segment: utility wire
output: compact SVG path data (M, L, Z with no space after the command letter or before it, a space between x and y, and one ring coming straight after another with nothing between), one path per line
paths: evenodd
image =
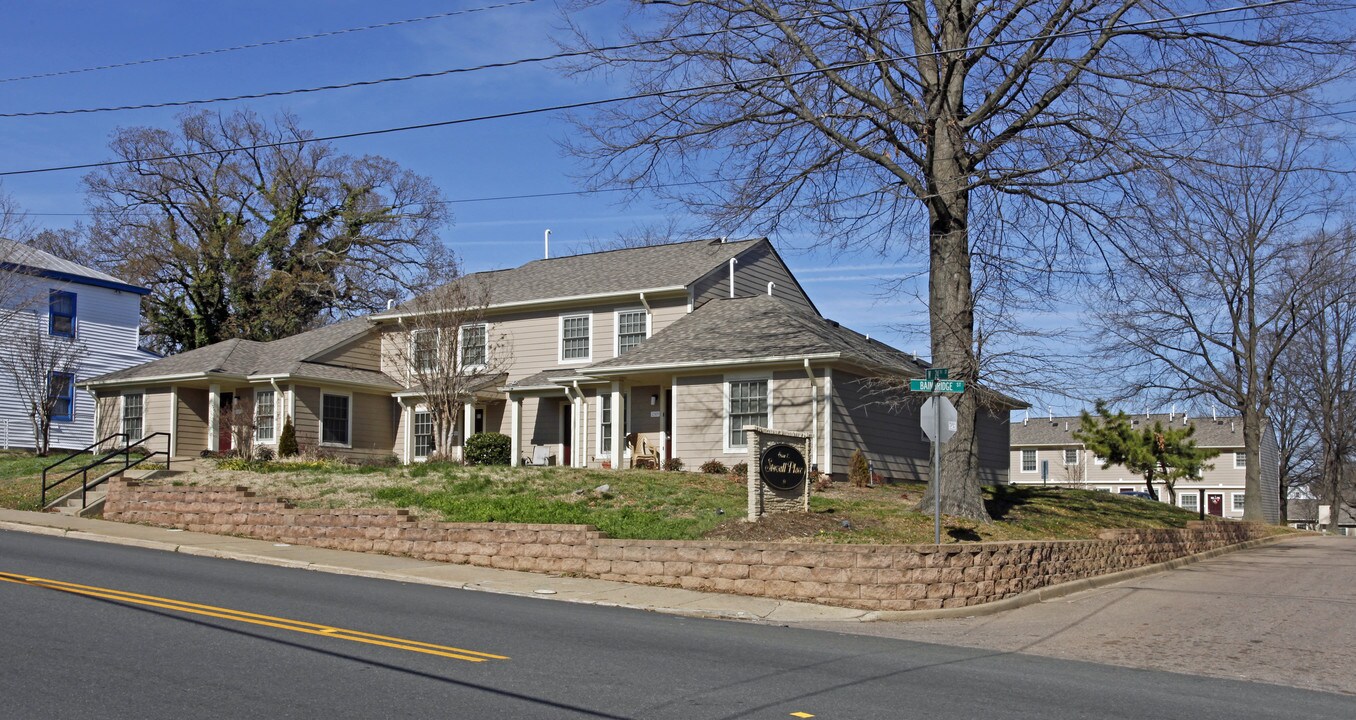
M498 4L452 11L430 15L356 27L234 46L131 61L5 78L0 78L0 83L7 83L64 76L164 62L285 44L391 27L498 9L535 2L537 0L510 0Z
M635 94L534 108L379 129L184 153L0 172L0 177L115 166L175 159L185 159L229 152L248 151L389 134L579 109L685 93L708 91L776 80L785 80L819 73L849 69L888 62L897 62L1038 41L1042 42L1103 32L1107 28L1096 28L988 43L961 48L831 65L826 67L670 89L664 89ZM1292 4L1300 0L1271 0L1265 2L1197 12L1118 25L1117 29L1126 30L1171 22Z
M682 40L698 39L733 32L740 32L772 26L778 23L770 21L729 28L695 32L658 39L572 51L564 51L552 54L421 73L312 87L200 99L90 108L0 113L0 118L37 117L112 112L190 106L295 95L370 86L505 68L584 56L601 52L611 52ZM898 4L899 0L889 0L885 2L784 18L782 22L794 22Z

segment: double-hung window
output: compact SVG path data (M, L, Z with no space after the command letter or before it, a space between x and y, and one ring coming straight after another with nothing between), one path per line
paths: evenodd
M51 290L49 294L49 335L61 337L75 337L76 310L76 294L72 292Z
M612 432L614 417L612 409L612 393L603 391L599 396L599 453L611 455L612 449ZM622 407L621 414L623 437L629 432L629 424L627 416L627 396L622 394Z
M343 446L347 447L351 445L351 397L346 395L328 394L322 394L322 444Z
M50 372L48 376L48 396L52 401L51 420L55 422L69 422L73 420L75 403L74 388L74 374L64 372Z
M122 396L122 432L126 434L128 443L134 442L142 438L144 434L144 393L127 393Z
M414 456L418 458L426 458L432 455L436 450L436 444L434 434L432 417L431 413L425 410L419 410L414 413L413 424Z
M427 373L435 370L438 366L439 334L437 330L419 330L412 333L410 340L411 370L413 374Z
M1079 461L1077 449L1066 448L1063 453L1064 457L1064 465L1069 466L1077 465Z
M482 368L487 364L487 327L483 324L463 326L460 330L460 367L463 371Z
M1247 464L1247 456L1246 452L1234 452L1234 468L1239 469L1246 468Z
M648 337L648 314L644 309L639 310L628 310L618 312L616 317L617 327L617 355L621 355L642 342Z
M1198 511L1198 498L1197 494L1187 492L1178 496L1179 504L1183 509L1191 511Z
M255 415L256 441L268 443L275 441L275 391L271 390L256 390Z
M747 448L747 438L743 427L750 425L766 427L769 422L768 382L765 378L757 380L733 380L728 382L728 406L727 410L728 444L730 448Z
M1232 505L1232 510L1235 512L1244 512L1245 508L1245 501L1246 493L1232 493L1231 497Z
M587 361L591 359L591 315L569 315L561 317L561 361L566 362Z
M1021 472L1028 473L1034 473L1037 469L1037 458L1035 449L1023 449L1021 452Z

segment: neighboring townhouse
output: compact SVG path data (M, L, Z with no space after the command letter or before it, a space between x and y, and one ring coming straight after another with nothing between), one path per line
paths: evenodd
M1146 492L1144 478L1117 464L1104 469L1102 460L1085 451L1083 444L1072 436L1081 423L1079 416L1030 418L1011 425L1011 480L1013 484L1034 485L1044 484L1100 490L1116 493ZM1199 478L1175 482L1177 506L1199 513L1203 499L1205 514L1241 520L1244 510L1246 457L1241 419L1236 417L1189 417L1185 412L1164 414L1141 414L1130 417L1136 427L1155 423L1195 427L1193 439L1198 447L1213 449L1219 452ZM1279 521L1279 454L1274 432L1268 423L1263 432L1261 479L1264 517L1270 522ZM1169 502L1166 485L1156 482L1154 488L1160 500Z
M80 449L95 442L95 403L92 397L76 390L81 380L143 363L159 356L140 349L140 301L149 291L109 275L17 242L0 238L0 354L18 351L20 339L27 333L38 333L43 343L80 343L85 352L75 373L48 372L47 389L57 397L50 434L51 448ZM0 447L32 447L34 435L29 409L25 407L13 375L6 369L0 368Z
M233 398L252 398L260 444L274 443L284 418L293 418L300 444L357 457L395 456L409 463L440 454L458 457L467 435L492 431L510 436L514 464L535 461L582 467L626 467L634 462L637 448L652 448L656 464L678 457L688 470L714 459L730 465L746 458L745 425L803 432L812 438L809 463L845 478L849 456L860 448L886 478L926 478L929 451L918 424L917 404L886 402L878 377L921 377L927 364L822 317L768 240L704 240L537 260L509 270L477 273L458 280L485 289L483 318L460 334L468 358L499 354L498 371L468 391L450 448L438 448L425 400L408 379L417 302L267 344L231 340L89 382L114 418L122 396L141 394L151 422L175 429L175 454L224 449L223 409ZM980 418L979 441L984 482L1007 482L1008 412L1024 403L980 388L986 407Z

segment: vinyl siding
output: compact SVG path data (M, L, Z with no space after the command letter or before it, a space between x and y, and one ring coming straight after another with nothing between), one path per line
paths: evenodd
M378 371L382 370L382 340L376 332L372 332L342 346L310 359L314 362L359 369Z
M208 389L179 387L178 392L178 429L176 443L176 451L179 456L197 456L208 448L210 394Z
M976 434L978 445L979 470L981 483L985 485L1000 485L1009 483L1010 462L1008 450L1010 446L1010 425L1007 412L981 408L976 419Z
M173 434L172 417L174 400L172 390L168 387L155 387L144 390L143 423L143 436L159 432L165 432ZM165 452L169 450L168 438L158 437L148 443L148 448L154 451ZM121 414L119 414L119 431L121 431ZM134 441L138 438L129 438L129 441Z
M319 418L321 410L321 391L319 387L296 385L295 390L295 410L294 429L299 449L303 452L318 450L319 445Z
M1270 423L1264 421L1261 436L1260 459L1261 463L1260 488L1262 496L1263 521L1274 524L1280 522L1279 489L1279 448L1275 433ZM1226 496L1226 512L1230 507L1229 500Z
M875 471L888 479L905 480L927 480L930 467L930 445L923 434L918 421L919 406L915 404L891 408L873 393L867 378L836 369L833 374L833 423L832 432L833 468L836 479L845 479L850 457L859 448L873 464Z
M52 289L76 294L75 340L85 345L86 353L75 376L77 383L102 374L141 364L154 358L138 349L140 297L133 293L86 285L12 275L23 285L17 295L34 298L27 308L3 323L0 334L8 338L35 329L46 337L48 330L48 293ZM96 441L94 423L94 399L88 392L77 388L74 394L73 420L52 423L50 441L53 448L74 449L84 447ZM10 445L18 447L31 447L33 440L32 425L15 382L8 373L0 372L0 426L7 425Z
M735 297L748 297L766 294L768 281L775 282L773 295L790 302L808 311L814 312L813 305L805 295L788 270L776 255L768 243L757 243L736 258L735 271ZM730 297L729 278L729 262L713 269L691 285L694 308L710 300Z
M740 461L738 456L723 453L724 381L721 375L703 376L679 377L675 394L676 412L674 457L681 458L687 470L696 470L706 461L715 459L727 464Z

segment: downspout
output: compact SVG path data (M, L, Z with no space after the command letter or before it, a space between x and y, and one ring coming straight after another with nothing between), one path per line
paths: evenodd
M817 387L813 371L810 365L810 360L805 357L803 366L809 382L812 402L812 430L810 446L810 467L817 467L817 448L819 443L818 432L818 396Z
M647 315L652 312L651 308L648 302L644 292L639 292L639 300L646 310Z

